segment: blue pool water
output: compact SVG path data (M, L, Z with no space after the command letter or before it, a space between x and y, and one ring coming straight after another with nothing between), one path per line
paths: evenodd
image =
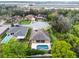
M2 43L6 43L12 38L11 34L9 37L8 35L0 42Z
M48 45L39 45L38 44L37 49L48 49Z

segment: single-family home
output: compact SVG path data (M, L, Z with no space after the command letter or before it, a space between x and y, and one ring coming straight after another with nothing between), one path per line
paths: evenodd
M46 19L46 15L43 15L39 14L35 16L35 20L38 21L43 21L41 20Z
M50 39L46 33L41 30L32 30L32 31L30 39L31 48L33 49L46 50L50 50L51 48Z
M17 15L15 16L10 17L12 18L12 20L16 22L22 20L22 17Z
M6 21L5 20L1 20L0 18L0 25L3 25Z
M28 30L28 29L29 28L20 26L18 27L13 27L9 28L8 32L7 30L7 35L11 35L15 37L17 38L15 39L24 39L26 37Z
M27 15L25 18L25 19L33 21L35 21L35 19L34 15Z
M8 30L10 26L8 25L0 25L0 35L1 35Z

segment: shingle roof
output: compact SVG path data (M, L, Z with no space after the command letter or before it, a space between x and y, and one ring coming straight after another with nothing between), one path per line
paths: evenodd
M4 26L0 26L0 35L9 28L7 24L5 27L5 24Z
M32 39L37 40L50 40L50 39L44 32L40 30L36 31L33 30L31 36L30 40L34 40Z
M15 37L20 36L25 36L27 34L28 30L28 28L24 27L11 27L8 31L7 33L10 34L10 33L14 33L14 35Z

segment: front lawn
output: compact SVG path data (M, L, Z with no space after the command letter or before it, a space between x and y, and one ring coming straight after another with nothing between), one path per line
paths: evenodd
M22 20L18 23L21 24L25 24L23 25L27 24L30 24L32 22L29 20Z

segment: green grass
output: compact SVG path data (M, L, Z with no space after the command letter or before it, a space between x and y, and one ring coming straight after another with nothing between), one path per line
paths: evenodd
M8 34L4 33L0 35L0 39L2 39Z
M22 20L18 23L21 24L25 24L23 25L27 24L30 24L32 22L29 20Z
M29 29L25 39L27 41L29 41L31 34L32 29L30 27Z
M8 34L4 33L0 35L0 41Z

